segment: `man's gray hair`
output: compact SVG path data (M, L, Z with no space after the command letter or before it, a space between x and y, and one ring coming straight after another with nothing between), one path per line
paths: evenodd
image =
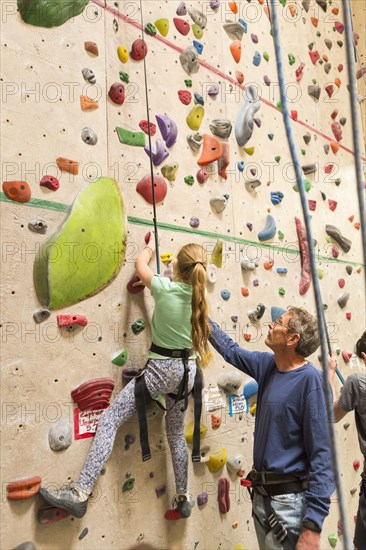
M288 326L291 331L299 334L300 338L299 342L295 350L300 356L305 358L314 353L320 344L320 340L318 328L318 323L316 318L304 309L291 306L287 310L292 313Z

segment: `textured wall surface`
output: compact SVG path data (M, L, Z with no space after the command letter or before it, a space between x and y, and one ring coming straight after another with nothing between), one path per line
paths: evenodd
M114 396L122 386L122 369L110 362L125 347L130 352L126 367L143 366L150 341L149 324L153 303L148 291L133 296L126 291L145 233L152 227L153 209L136 191L136 184L150 172L149 159L144 149L119 143L115 126L139 132L139 122L147 117L143 62L130 59L124 65L117 57L117 46L125 46L130 52L133 41L141 37L141 13L138 1L90 2L83 14L58 27L42 28L23 23L13 2L2 2L2 181L27 180L33 194L30 202L20 205L1 194L2 274L1 281L2 351L2 548L9 549L29 539L40 549L125 549L142 540L162 549L231 549L241 543L246 549L257 548L248 493L226 469L212 475L205 464L190 464L189 489L195 497L205 490L210 498L202 510L196 506L189 521L165 522L164 514L174 493L174 483L162 412L156 406L148 410L152 461L142 463L138 441L125 449L125 435L139 435L136 417L120 429L104 475L99 478L86 516L80 520L69 517L46 526L37 522L37 510L44 504L39 497L11 503L6 497L7 482L39 475L44 485L76 479L92 439L75 440L67 450L55 454L48 445L48 431L61 419L73 423L74 404L69 393L82 382L106 376L115 379ZM168 183L167 197L157 210L162 252L175 252L188 241L203 243L211 253L218 239L223 242L223 266L217 269L217 281L208 288L212 316L241 346L262 351L272 306L300 305L315 313L313 284L303 297L299 293L301 266L294 217L303 218L282 118L277 106L279 92L274 50L265 3L240 1L235 15L224 0L215 14L208 2L187 2L187 7L202 10L208 17L201 41L200 70L189 77L181 66L178 54L194 40L192 32L182 37L173 24L179 1L143 0L143 25L166 17L171 25L167 37L144 35L148 48L146 67L151 122L156 123L155 114L170 116L178 125L178 138L165 163L179 162L176 180ZM341 2L331 2L326 13L313 1L307 13L300 2L292 2L293 12L279 3L281 42L291 111L297 150L303 165L315 163L317 171L306 177L312 185L306 196L317 204L311 215L318 273L332 348L350 351L365 328L364 268L361 248L344 40L334 23L343 21ZM56 311L42 324L35 324L32 315L40 307L32 280L34 257L41 243L64 220L68 208L86 183L105 175L118 181L129 221L126 261L118 277L100 293L61 312L85 315L90 323L71 332L57 328ZM188 147L186 118L193 106L180 103L178 89L199 93L205 102L201 133L209 133L212 119L229 119L234 127L228 142L231 156L226 180L218 175L216 162L208 167L209 177L203 185L196 180L198 154ZM208 430L205 440L214 452L225 446L229 456L243 454L245 471L251 470L254 417L249 413L230 416L226 407L220 429L212 430L210 412L202 415ZM335 428L350 531L357 508L359 475L351 464L361 458L352 414ZM234 124L243 102L243 86L250 84L257 88L261 103L247 153L235 141ZM222 24L241 18L247 23L239 64L234 61L229 49L232 42ZM223 475L231 477L231 511L220 516L217 503L217 480ZM117 106L107 97L110 86L119 80L120 70L129 74L124 105ZM232 369L217 354L205 373L206 389L215 386L219 374ZM337 532L338 511L336 494L322 534L322 548L329 548L328 535ZM335 225L353 244L347 254L326 236L325 224ZM60 156L79 161L81 168L77 177L57 169L55 159ZM257 239L270 212L278 227L274 238L262 243ZM323 147L336 141L330 124L343 118L341 146L336 153ZM46 173L60 178L60 188L54 192L38 185ZM258 326L251 325L247 314L262 302L267 308ZM99 100L99 109L88 112L80 110L80 94ZM47 236L31 232L27 223L41 217L48 225ZM100 138L94 147L80 140L83 127L91 127ZM210 204L211 197L229 195L225 210L218 214ZM259 263L255 271L244 272L240 264L245 254ZM130 326L138 317L146 320L146 330L135 336ZM85 83L81 70L87 66L96 73L96 85ZM83 42L93 40L99 45L99 57L86 53ZM128 472L136 479L134 491L121 493ZM362 367L340 360L343 377ZM315 79L322 92L317 102L307 92ZM245 182L256 177L262 184L249 192ZM282 192L284 200L275 206L269 192ZM351 293L345 309L337 301L344 291ZM167 494L157 499L155 488L167 483ZM210 85L218 84L219 94L211 98L207 92ZM245 85L239 86L234 71L243 71ZM357 31L359 4L364 11L364 2L355 2L355 23ZM308 51L319 51L320 59L313 65ZM302 79L297 83L295 71L304 62ZM259 66L252 64L256 50L262 55ZM62 251L62 259L70 259L72 247ZM361 97L365 92L363 76L358 82ZM199 219L199 228L190 226L192 215ZM271 270L264 269L267 259L275 261ZM220 294L225 288L231 295L227 301ZM78 537L86 526L89 531L81 541ZM184 79L192 79L192 88L185 87ZM192 419L192 402L187 413L187 421ZM288 268L286 274L278 274L276 268ZM193 186L183 179L194 175ZM243 286L250 290L247 298L242 295ZM357 69L366 62L360 54ZM325 87L334 87L330 98ZM188 14L181 19L194 23ZM332 64L327 74L324 69L326 63ZM243 173L236 165L245 162ZM336 548L344 547L341 536ZM159 129L151 142L161 137ZM362 53L363 33L358 48ZM346 280L342 290L338 279ZM248 343L242 334L252 335ZM331 40L330 50L323 40ZM164 163L154 169L159 174ZM330 10L339 7L338 16ZM311 359L319 366L316 354Z

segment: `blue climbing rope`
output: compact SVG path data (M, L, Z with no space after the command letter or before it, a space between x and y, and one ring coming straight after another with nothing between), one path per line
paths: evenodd
M333 401L330 386L328 382L328 360L326 342L327 337L324 310L320 290L319 281L316 268L314 242L311 230L311 224L300 165L297 154L291 127L290 118L285 91L285 82L279 33L279 24L276 4L276 0L271 0L272 12L272 19L271 24L275 50L278 76L279 80L282 109L287 138L290 151L295 170L297 185L300 193L301 203L306 230L306 234L309 250L310 262L318 320L321 345L321 354L324 385L327 404L334 472L339 503L339 508L342 524L343 522L345 548L351 549L351 547L346 518L345 504L341 487L337 452L336 450L335 433L333 421Z
M150 164L151 184L153 205L153 216L154 234L156 250L156 262L157 274L160 274L160 259L158 237L157 212L156 214L156 210L155 187L154 180L154 172L151 152L152 150L152 145L150 131L150 114L148 92L147 72L146 65L146 54L143 59L144 74L145 94L146 112L146 116L148 124L148 139L150 154ZM140 0L140 19L141 23L142 39L145 44L145 38L143 18L142 4L142 0Z
M366 220L364 193L362 171L361 147L359 117L355 106L358 104L357 95L357 88L355 72L356 72L355 66L353 40L353 34L350 2L347 0L343 3L344 12L345 32L346 42L347 64L350 97L351 117L352 125L353 147L355 158L357 189L359 203L361 230L363 249L364 265L365 287L366 290Z

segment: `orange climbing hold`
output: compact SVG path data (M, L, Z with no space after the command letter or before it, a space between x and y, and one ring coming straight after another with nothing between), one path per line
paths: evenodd
M239 63L241 58L241 44L240 40L236 40L231 43L230 48L231 53L236 63Z
M229 7L234 14L237 14L238 12L238 7L236 3L237 2L232 1L228 3Z
M241 291L242 296L247 297L249 296L249 292L248 288L244 287L243 288L242 286Z
M57 167L62 171L64 171L70 173L74 175L78 175L79 169L79 162L64 158L65 157L57 157L56 160Z
M332 150L333 154L336 154L338 151L340 147L340 146L337 142L331 141L330 144L330 146Z
M268 270L272 268L274 264L274 260L272 259L268 259L270 260L265 261L263 265L266 270Z
M219 416L212 414L211 417L211 423L212 429L216 429L220 427L221 426L222 418Z
M213 162L217 160L221 157L223 152L222 145L217 138L213 136L208 134L203 134L203 143L202 152L200 157L197 162L199 166L204 166Z
M331 11L334 15L338 15L339 13L339 8L335 6L336 7L333 7Z
M29 201L31 197L31 191L29 186L27 182L23 181L10 181L8 182L3 182L2 187L5 195L10 199L17 202L25 203Z
M352 215L347 219L352 223L354 220L354 215Z
M360 228L360 222L355 222L354 224L354 228L357 230L361 229Z
M222 148L222 155L218 160L218 172L219 176L226 180L228 176L226 170L226 169L229 165L230 162L229 145L228 143L223 143L221 144Z
M239 84L243 84L244 80L244 74L240 71L236 71L235 74L237 80Z
M94 110L99 108L99 105L97 101L87 96L80 96L80 104L81 108L83 111L87 111Z
M318 19L314 17L311 17L311 22L314 27L317 27L318 25Z
M292 4L291 4L288 6L291 16L294 17L296 16L296 6Z
M340 80L337 76L334 81L335 85L339 88L341 85L341 78Z
M323 53L322 58L325 62L328 62L329 60L328 56L325 54L324 55Z
M245 333L244 331L243 336L246 342L250 342L251 338L251 334L249 333Z
M12 482L8 483L6 487L8 493L7 496L8 500L22 500L27 499L38 493L41 485L41 477L35 475L34 477Z

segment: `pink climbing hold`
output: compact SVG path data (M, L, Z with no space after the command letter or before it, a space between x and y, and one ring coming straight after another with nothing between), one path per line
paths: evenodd
M340 278L338 281L338 284L341 289L344 288L345 284L345 280L344 278Z
M59 180L53 176L48 175L44 175L46 176L43 176L40 182L40 186L43 186L53 191L56 191L59 187Z
M316 209L316 204L317 204L315 200L313 200L309 199L308 202L309 210L311 211L315 211Z
M147 175L139 181L136 187L136 191L150 204L153 204L152 190L151 175ZM163 202L166 196L167 192L167 185L165 179L159 175L154 175L154 182L155 200L157 204Z
M184 36L185 36L189 33L190 29L190 24L186 21L182 19L178 18L173 18L173 21L176 28L178 32Z
M341 34L343 34L344 30L344 27L343 23L342 23L338 21L337 20L334 24L335 29Z
M155 124L151 122L149 124L147 120L141 120L139 124L140 129L146 134L152 136L154 136L157 128Z
M346 315L347 320L351 320L352 315L351 312L347 312Z
M344 67L343 68L343 64L339 64L337 67L337 68L339 72L342 72ZM357 72L356 75L357 77Z
M334 122L331 124L331 128L335 138L337 141L338 142L342 140L342 128L339 122Z
M333 199L328 199L328 203L329 209L334 212L337 207L337 201L331 200Z
M296 230L298 236L300 253L301 263L301 274L299 286L299 291L300 295L304 295L310 287L311 281L312 276L311 275L309 253L308 243L307 243L305 226L304 226L299 218L295 217Z
M82 315L72 315L60 314L58 315L57 316L57 323L59 328L66 327L71 327L75 325L84 326L88 325L88 321L86 317Z
M191 102L192 98L192 94L187 90L179 90L178 93L179 98L181 102L185 105L189 105Z
M230 509L230 482L228 478L223 477L218 480L218 496L219 510L221 514L226 514Z
M331 253L332 253L332 257L336 259L337 257L338 259L339 254L339 250L336 246L332 246Z
M300 65L296 70L295 73L296 77L296 81L299 82L300 82L303 76L303 70L305 66L305 65L302 61Z
M133 42L131 52L131 58L136 61L138 61L142 60L146 57L148 50L147 45L145 41L141 39L138 39Z
M324 171L326 174L330 174L332 172L333 168L333 164L328 164L324 166Z
M359 469L360 465L360 460L356 459L353 462L353 467L355 470L356 472Z
M334 92L334 86L331 84L327 84L329 85L325 86L325 89L327 93L329 98L331 98Z
M199 169L196 175L197 179L197 181L201 184L205 183L208 178L209 174L208 173L205 169Z
M346 350L343 350L342 353L342 357L345 363L349 363L352 356L352 353Z
M319 52L317 51L308 51L309 55L313 64L315 65L320 58Z

